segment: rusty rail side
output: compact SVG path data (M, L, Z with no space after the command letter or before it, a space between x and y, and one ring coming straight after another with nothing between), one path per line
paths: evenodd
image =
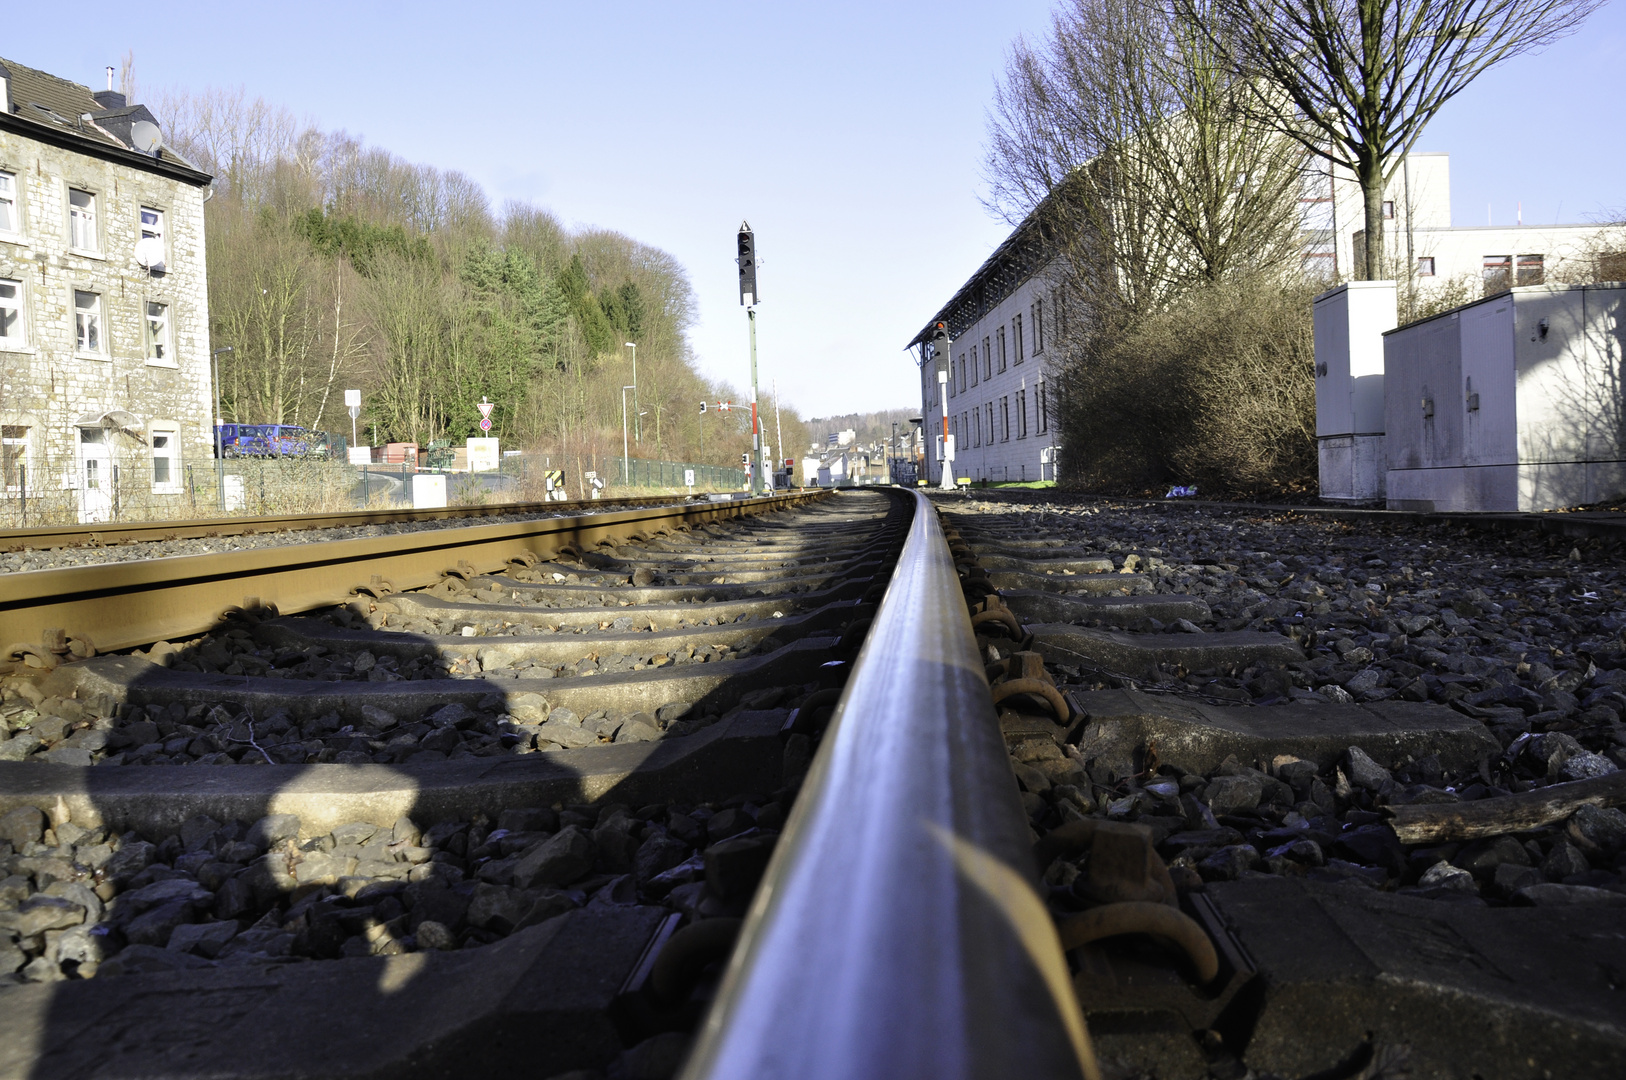
M0 577L0 645L40 643L51 630L86 640L103 652L198 634L213 628L229 608L271 606L286 614L340 603L363 588L403 590L430 586L463 562L477 574L498 570L526 552L547 560L569 543L584 548L684 524L692 526L794 507L825 496L828 492L810 492L755 499L670 505L617 512L422 531L396 535L24 572Z
M572 510L582 513L606 511L610 508L668 505L684 501L690 496L641 496L624 498L461 506L426 509L372 509L304 514L201 518L132 522L112 522L0 529L0 551L87 546L109 546L140 542L223 537L315 529L530 514L555 514Z

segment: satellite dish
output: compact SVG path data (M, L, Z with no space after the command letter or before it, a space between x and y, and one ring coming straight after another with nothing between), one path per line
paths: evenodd
M145 237L136 244L134 251L134 255L138 264L152 272L161 273L165 270L164 248L162 239L158 237Z
M156 153L162 145L161 133L157 125L149 121L139 120L132 125L130 137L131 145L137 150L144 153Z

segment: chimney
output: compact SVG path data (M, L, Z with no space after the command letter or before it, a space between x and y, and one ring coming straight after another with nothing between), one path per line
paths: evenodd
M103 111L124 108L127 104L125 95L113 89L113 84L115 69L110 65L106 67L107 89L103 91L94 92L92 96Z

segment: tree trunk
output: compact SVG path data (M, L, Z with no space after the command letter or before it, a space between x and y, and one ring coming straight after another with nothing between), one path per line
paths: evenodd
M1364 208L1364 267L1355 268L1360 280L1380 280L1384 278L1383 215L1384 176L1381 160L1360 162L1358 178L1361 186Z

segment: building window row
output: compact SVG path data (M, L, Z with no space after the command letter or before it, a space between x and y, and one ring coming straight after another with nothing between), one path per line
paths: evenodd
M1482 258L1482 277L1486 293L1499 291L1513 286L1538 285L1544 283L1544 254L1521 254L1517 255L1487 255Z
M973 448L1011 440L1013 436L1020 441L1030 435L1029 401L1026 387L1015 392L1015 409L1013 418L1010 395L1002 396L997 402L989 400L985 405L962 411L959 415L951 417L950 422L958 447ZM1041 379L1034 389L1032 418L1037 434L1048 434L1048 401L1045 384Z
M32 437L37 430L27 424L7 424L0 427L0 490L12 496L44 488L46 472L32 461ZM74 471L78 474L69 485L87 493L110 496L110 486L115 480L113 442L108 431L100 427L79 427L77 433L77 460ZM148 426L148 443L145 454L150 471L150 487L155 494L172 494L184 491L180 446L180 425L174 421L154 420Z
M104 251L99 193L83 188L69 187L67 193L67 228L68 248L75 253L101 257ZM137 210L139 239L133 253L139 264L155 273L165 270L164 242L166 214L161 208L140 205ZM0 239L19 241L24 235L23 205L19 198L19 178L16 172L0 171Z
M94 291L74 290L74 352L90 358L110 359L103 294ZM0 278L0 350L15 351L29 346L24 298L24 285L21 280ZM156 366L174 366L169 304L145 300L142 336L144 359Z

